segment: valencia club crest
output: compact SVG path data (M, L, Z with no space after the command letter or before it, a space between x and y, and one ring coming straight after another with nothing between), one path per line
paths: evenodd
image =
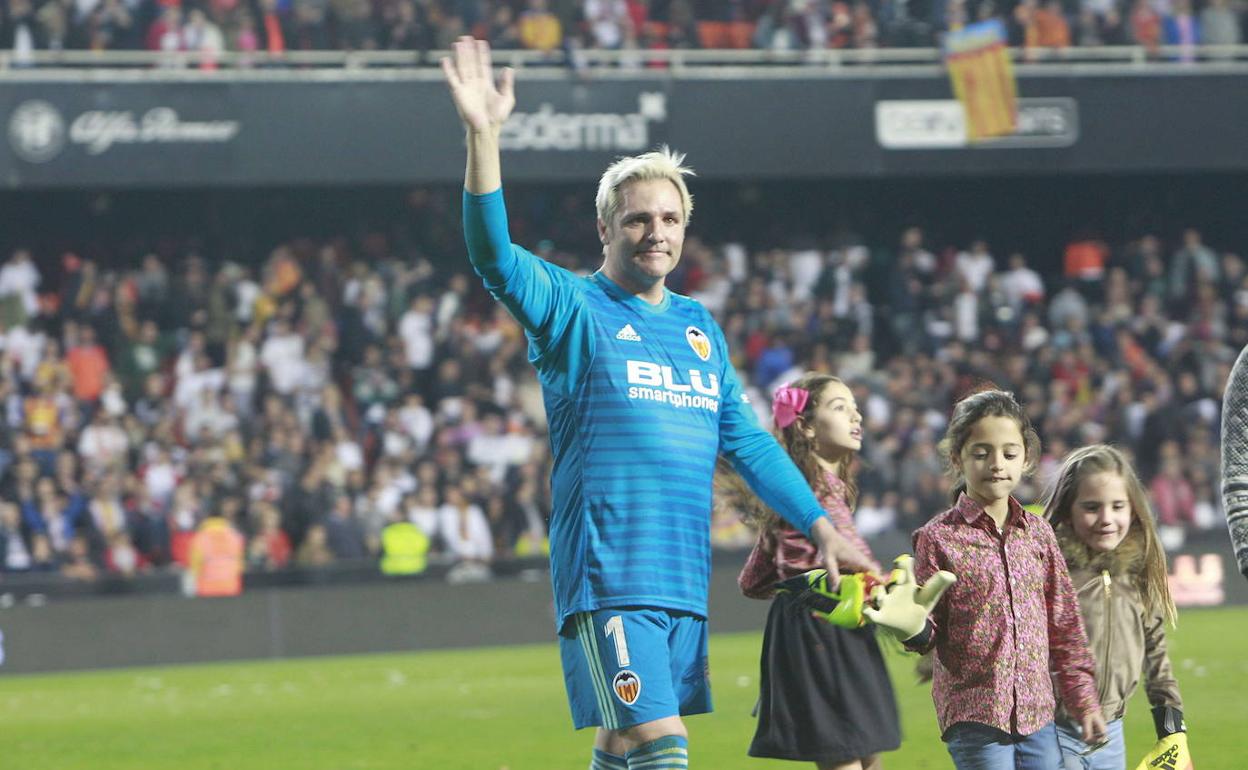
M641 681L635 673L629 670L622 670L613 677L612 685L614 693L625 705L633 705L639 697L641 688Z
M700 329L694 326L689 326L686 330L686 339L693 350L699 357L703 361L708 361L711 353L711 343L709 337Z

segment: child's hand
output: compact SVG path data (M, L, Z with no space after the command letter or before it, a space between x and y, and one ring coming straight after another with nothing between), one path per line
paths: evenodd
M813 616L837 626L852 629L865 625L863 610L868 593L877 582L865 573L844 573L836 586L831 585L830 575L826 570L815 569L776 584L776 592L787 592L794 596L798 604L809 610Z
M836 529L829 518L825 516L818 519L811 527L811 538L818 546L823 557L828 577L828 583L834 587L838 585L840 580L840 561L837 555L846 546L852 548L845 539Z
M1083 717L1081 721L1083 740L1085 744L1091 745L1103 743L1108 740L1108 730L1106 722L1101 712L1097 709Z

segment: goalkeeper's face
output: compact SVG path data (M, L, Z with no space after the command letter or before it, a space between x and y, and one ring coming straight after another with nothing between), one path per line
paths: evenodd
M685 232L685 221L681 196L675 185L668 179L630 181L620 188L620 204L611 222L598 221L599 236L604 246L604 267L608 276L626 289L635 292L643 291L663 282L680 261Z

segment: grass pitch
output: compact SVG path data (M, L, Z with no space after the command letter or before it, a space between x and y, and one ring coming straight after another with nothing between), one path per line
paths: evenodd
M583 770L589 763L590 732L573 733L567 713L556 645L546 645L393 655L323 658L0 678L0 768L23 770ZM1185 701L1195 763L1202 770L1248 768L1243 731L1248 699L1248 608L1183 611L1179 628L1170 634L1171 654ZM751 759L744 756L754 725L749 713L757 694L759 633L712 635L711 664L716 713L689 719L692 766L704 770L794 768L812 765ZM938 737L928 688L912 684L912 658L895 653L888 655L900 704L905 738L901 750L886 757L890 770L944 769L953 767ZM1152 745L1153 731L1146 701L1138 691L1126 718L1130 770Z

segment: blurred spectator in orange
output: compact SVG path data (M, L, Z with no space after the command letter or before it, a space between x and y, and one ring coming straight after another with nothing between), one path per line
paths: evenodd
M207 518L201 523L191 541L189 573L195 595L202 597L234 596L242 592L242 577L244 569L244 539L227 518L213 515Z
M66 362L71 376L73 396L81 403L92 405L98 400L105 384L105 378L110 368L108 357L103 347L97 342L94 327L84 324L76 327L76 334L73 327L67 328L66 335L68 344Z

